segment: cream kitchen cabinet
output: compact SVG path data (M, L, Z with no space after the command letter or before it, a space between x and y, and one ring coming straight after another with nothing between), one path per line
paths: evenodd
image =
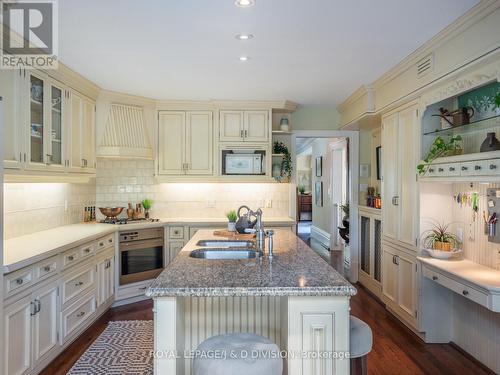
M110 299L114 294L114 250L109 250L97 263L97 307L99 307Z
M213 113L210 111L161 111L159 114L159 133L158 164L159 174L164 175L213 175Z
M96 160L95 157L95 102L74 90L70 90L67 95L67 99L69 103L68 128L69 126L68 138L68 142L70 150L68 154L67 166L70 172L81 173L94 173Z
M44 356L58 346L58 285L56 281L45 284L29 295L6 306L4 313L4 328L5 332L4 355L4 374L22 374L27 373L33 368L37 366L39 362L43 360Z
M219 140L222 142L269 142L270 137L269 130L269 111L258 111L254 110L248 111L233 111L221 110L219 114Z
M417 327L417 280L418 272L416 257L385 243L383 244L382 265L382 299L388 308L413 327Z
M416 105L409 105L382 117L382 195L383 203L382 208L383 230L383 236L393 241L399 242L414 248L417 244L418 211L417 202L417 176L416 167L418 158L417 153L418 147L418 114Z

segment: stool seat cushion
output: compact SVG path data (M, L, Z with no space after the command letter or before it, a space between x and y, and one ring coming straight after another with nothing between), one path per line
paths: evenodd
M361 357L367 355L371 350L373 341L371 328L365 322L358 318L350 315L350 357L353 358Z
M277 345L265 337L248 333L238 333L236 334L230 334L214 336L202 342L198 347L194 357L193 368L194 375L253 375L257 374L276 375L281 375L283 370L282 358L280 356L280 350Z

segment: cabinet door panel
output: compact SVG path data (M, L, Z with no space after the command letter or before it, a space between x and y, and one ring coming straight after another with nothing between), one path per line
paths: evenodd
M177 241L175 242L171 242L168 244L169 250L169 262L171 262L177 255L182 249L184 246L184 242L182 241Z
M38 169L45 168L45 164L47 151L47 145L45 140L50 129L47 123L48 115L46 110L48 106L48 98L50 97L47 92L48 85L44 77L32 74L29 74L28 81L28 92L25 94L29 97L28 104L28 115L29 143L29 169Z
M69 141L70 166L80 172L83 166L82 145L82 135L83 113L83 98L75 92L71 92L70 95L70 142Z
M382 208L383 224L383 235L394 239L398 239L399 215L399 207L393 202L393 198L398 196L399 178L398 146L399 142L398 131L398 114L396 113L383 119L382 138L382 198L384 203Z
M2 98L2 110L0 114L0 123L4 124L3 154L4 168L9 169L20 169L22 160L20 139L22 139L20 132L23 122L19 110L22 103L22 95L20 94L21 82L20 71L0 70L0 95Z
M33 322L34 364L52 349L58 345L57 339L58 325L58 307L57 284L53 283L38 291L34 295L34 301L37 301L40 308L40 311L33 316Z
M243 111L220 111L220 141L225 142L237 141L238 142L243 140Z
M399 234L399 240L410 245L415 246L415 228L417 217L417 208L416 204L417 200L416 163L416 144L415 140L417 136L416 131L417 126L416 107L413 106L404 110L399 113L399 146L398 159L400 163L399 203L400 207Z
M95 169L95 103L90 100L85 98L83 102L83 117L82 138L83 142L82 147L82 156L85 168L89 170Z
M50 118L49 125L50 123L50 131L48 135L49 140L48 145L49 154L47 156L47 161L50 165L51 169L61 170L64 166L65 157L64 153L65 149L66 125L64 121L64 113L66 109L65 105L64 96L65 91L63 87L52 84L51 83L49 92L50 96L49 106L50 108L49 114Z
M184 174L184 170L183 166L185 157L185 152L184 148L185 142L185 126L186 114L183 112L172 112L168 113L162 113L159 117L159 173L169 175L180 175Z
M252 142L267 142L269 138L268 118L269 114L267 111L244 111L244 131L245 141Z
M213 153L213 135L212 112L187 112L186 131L186 152L187 174L200 175L212 174L213 169L212 165Z
M16 302L11 305L6 307L4 311L4 359L3 370L5 374L14 375L20 375L25 373L31 368L31 346L32 342L31 327L31 295Z
M402 309L412 317L415 317L416 303L415 293L416 287L416 264L408 258L404 257L398 256L398 265L399 269L398 276L398 306Z
M382 277L382 291L385 297L392 301L392 302L396 303L397 299L398 277L398 266L394 262L395 253L387 250L387 248L383 248Z

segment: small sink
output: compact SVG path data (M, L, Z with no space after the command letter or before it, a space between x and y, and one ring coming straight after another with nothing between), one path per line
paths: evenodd
M254 246L254 244L252 241L242 240L202 240L198 241L197 246L215 247L222 248L235 247L239 248L243 247L244 248L248 248Z
M191 251L190 257L201 259L222 260L233 260L252 259L260 257L262 255L261 252L250 248L231 249L225 248L208 248L204 249L199 249Z

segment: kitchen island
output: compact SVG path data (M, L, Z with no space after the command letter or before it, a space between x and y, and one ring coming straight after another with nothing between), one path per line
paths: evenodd
M190 257L190 251L201 248L197 244L199 240L218 239L211 230L200 230L186 245L173 261L151 285L146 294L154 299L155 341L155 374L191 374L192 352L204 340L214 335L235 332L251 332L267 337L276 343L286 353L284 367L287 374L348 374L350 361L344 357L349 350L349 298L356 293L356 289L314 252L290 230L280 229L274 232L274 257L270 260L266 251L263 257L254 259L228 260L200 259Z

